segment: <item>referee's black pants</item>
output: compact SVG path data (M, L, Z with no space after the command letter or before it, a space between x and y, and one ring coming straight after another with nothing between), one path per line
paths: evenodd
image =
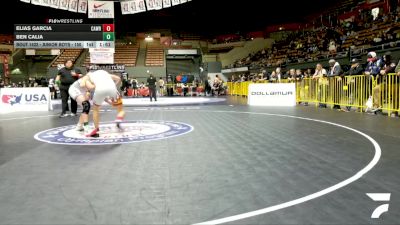
M76 114L77 112L77 103L74 99L70 98L68 91L69 87L70 86L62 86L61 88L60 86L60 91L62 103L62 113L60 114L65 114L68 110L68 98L72 99L71 100L71 113Z
M157 100L156 87L155 86L153 87L149 87L149 92L150 100L151 102L153 97L155 100L156 102Z

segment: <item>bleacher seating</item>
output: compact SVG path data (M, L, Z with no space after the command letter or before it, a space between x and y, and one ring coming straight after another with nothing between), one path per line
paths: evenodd
M170 49L191 49L194 47L191 45L172 45L167 47Z
M79 57L83 50L84 49L64 49L66 50L62 50L61 54L53 61L52 66L53 67L57 67L57 65L62 64L64 64L65 61L71 59L74 63L78 57Z
M353 45L357 47L361 46L363 44L357 44L360 43L365 39L370 39L381 32L381 33L390 28L400 27L400 23L395 23L385 24L384 22L380 22L376 24L378 28L376 29L370 29L368 28L360 31L355 35L354 35L347 37L347 38L343 44L343 48L348 48ZM368 42L369 46L370 42Z
M385 14L386 18L381 16L374 20L367 17L362 20L351 22L355 26L341 27L323 27L294 32L287 37L274 43L273 49L265 50L266 54L261 54L261 51L250 55L248 57L239 59L229 66L232 67L250 66L252 69L270 67L286 66L293 63L299 63L317 61L323 59L348 57L350 53L353 58L372 50L383 49L398 47L400 43L400 22L394 14ZM329 42L334 41L337 50L331 53L329 49ZM397 15L400 16L400 11Z
M0 44L12 44L14 40L14 36L13 35L5 34L0 34Z
M193 33L186 33L184 32L180 34L180 37L184 40L188 40L199 41L201 39L200 35Z
M164 58L165 58L164 54L164 50L162 46L158 45L147 45L146 52L145 66L164 66Z
M115 48L114 59L114 63L117 64L122 64L126 66L132 67L136 66L137 58L138 57L139 45L127 45L117 44ZM90 64L90 54L88 54L85 59L84 64L86 66Z

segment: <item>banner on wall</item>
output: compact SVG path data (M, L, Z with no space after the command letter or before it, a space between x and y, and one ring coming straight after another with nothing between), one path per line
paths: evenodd
M146 11L146 4L145 0L130 0L132 1L127 1L121 2L121 10L123 15L130 14L134 14ZM156 4L151 3L151 7L152 6ZM153 1L154 3L154 0Z
M85 13L87 12L88 4L88 0L79 0L78 11L78 13Z
M107 1L89 1L88 6L88 17L91 18L114 18L114 3L112 0L111 2Z
M145 5L145 1L143 0L135 0L137 9L136 13L143 12L147 11L146 10Z
M68 10L69 4L69 0L60 0L59 7L59 9L66 10Z
M146 0L146 6L148 11L151 10L155 10L156 9L155 6L155 0Z
M155 9L158 10L162 9L163 8L162 5L162 0L155 0L155 4L154 2L155 6Z
M89 66L89 70L104 70L116 73L120 73L125 72L125 65L123 64L105 64L101 65L91 65Z
M77 12L78 8L78 0L70 0L69 5L69 6L68 10L73 12Z
M46 6L49 7L50 5L50 0L41 0L41 4L42 6Z
M129 6L131 1L123 1L125 2L121 2L121 9L122 15L130 14L131 13L130 10Z
M163 0L163 8L167 8L171 7L171 0Z
M180 4L180 0L172 0L172 6L179 5Z
M53 8L58 9L72 11L70 12L87 13L89 10L89 18L114 18L114 1L103 1L81 0L20 0L21 2L30 3L34 5L44 6ZM127 0L125 1L120 1L122 14L124 15L129 14L134 14L151 10L158 10L185 3L192 1L190 0Z
M56 8L60 8L59 7L60 0L50 0L50 7L58 9Z
M32 0L31 3L35 5L41 5L41 0Z
M91 53L96 52L104 52L115 53L115 48L89 48L89 52Z
M90 55L90 63L95 64L113 64L114 62L114 53L110 52L91 52Z

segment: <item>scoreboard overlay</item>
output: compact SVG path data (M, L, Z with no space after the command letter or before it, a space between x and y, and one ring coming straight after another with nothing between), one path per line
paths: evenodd
M15 37L14 46L16 48L93 48L115 48L115 42L114 24L40 24L36 25L28 24L16 24L14 27L14 39Z

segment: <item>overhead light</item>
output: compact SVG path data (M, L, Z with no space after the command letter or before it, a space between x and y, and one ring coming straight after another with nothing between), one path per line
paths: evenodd
M145 39L145 41L153 41L153 37L149 36L148 35Z
M17 68L11 71L12 76L13 75L18 75L22 74L22 73L19 68Z

